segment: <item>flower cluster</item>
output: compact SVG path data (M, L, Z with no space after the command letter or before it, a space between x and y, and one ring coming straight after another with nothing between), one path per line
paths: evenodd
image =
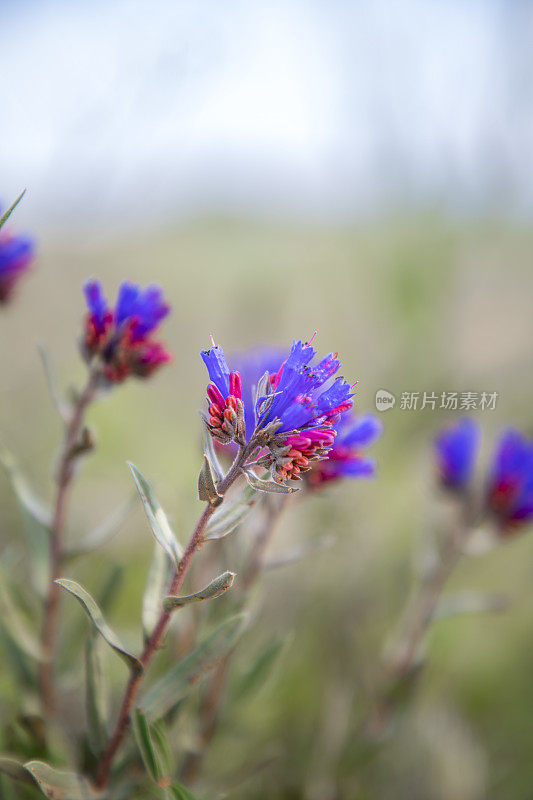
M509 428L501 434L492 460L484 496L484 508L496 521L502 534L510 534L533 519L533 441L518 431ZM479 427L472 420L461 419L439 434L435 443L436 456L442 483L446 487L455 491L462 491L467 489L473 474L480 441Z
M114 309L109 306L99 281L89 281L84 288L88 311L81 346L82 352L87 362L97 361L105 381L118 384L131 375L144 378L149 376L161 365L171 360L171 354L162 344L152 338L152 334L171 309L163 300L161 288L152 285L144 289L130 282L122 282Z
M359 448L369 445L379 434L381 426L373 417L366 417L354 423L347 413L353 404L351 386L341 377L334 377L341 366L336 354L330 354L315 364L316 351L310 344L295 341L287 357L277 350L258 349L236 355L234 360L239 369L230 373L222 348L215 346L201 354L212 382L208 388L209 416L204 419L216 441L227 443L233 440L251 443L266 448L256 463L270 467L274 480L281 483L290 480L300 480L305 472L310 485L316 486L328 480L349 475L354 477L373 473L374 463L359 456ZM241 421L240 440L232 433L236 423L231 417L233 412ZM334 456L328 471L321 470ZM341 436L338 448L335 443L338 432ZM239 410L242 404L244 418Z
M27 271L34 257L34 243L29 237L12 235L1 231L0 236L0 304L6 304L11 299L15 286Z

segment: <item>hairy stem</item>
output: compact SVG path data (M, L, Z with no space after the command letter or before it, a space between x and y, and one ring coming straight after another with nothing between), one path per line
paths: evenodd
M132 673L127 685L118 714L114 730L106 748L99 761L96 776L96 788L103 789L108 785L113 762L129 730L132 711L141 686L144 675L156 652L161 646L171 618L171 612L162 611L156 626L147 640L143 651L139 658L144 669L141 673ZM174 595L180 591L195 553L203 541L205 529L210 518L217 509L213 505L207 504L193 532L183 556L169 586L169 594ZM239 476L247 455L247 448L241 447L230 470L217 487L219 495L223 497L229 488Z
M55 712L56 698L54 675L54 661L56 649L59 606L61 589L54 581L60 577L63 558L63 536L68 502L74 471L74 462L79 454L77 449L86 411L94 397L97 386L98 376L96 372L91 371L84 389L78 397L66 428L60 456L57 477L57 485L50 536L49 586L45 606L41 640L43 656L39 672L39 682L42 705L45 716Z
M185 761L181 774L183 780L189 783L193 783L201 773L203 762L208 748L216 731L219 715L220 707L223 701L226 678L230 665L231 653L228 653L217 665L209 682L201 705L200 712L199 746L197 750L189 755ZM257 535L246 565L241 583L243 591L248 591L255 583L262 571L265 553L273 534L281 513L286 503L286 496L278 497L267 496L265 517Z

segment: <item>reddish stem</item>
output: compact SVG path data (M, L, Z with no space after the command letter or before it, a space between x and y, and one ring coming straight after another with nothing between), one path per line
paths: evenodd
M46 716L54 713L56 704L54 670L54 663L57 641L58 618L60 598L60 588L54 581L60 577L63 557L63 535L70 487L72 482L74 461L79 453L76 449L86 410L93 399L97 387L98 375L93 370L90 374L83 392L78 397L66 430L60 458L57 479L57 488L50 534L50 564L48 592L45 607L41 640L43 658L39 670L39 681L42 706Z
M171 618L170 612L162 611L156 626L147 641L139 660L143 666L143 671L139 673L132 673L127 685L119 711L114 731L105 750L101 756L96 775L96 787L101 790L108 785L113 761L129 729L132 710L139 692L144 675L156 652L160 648ZM216 510L215 506L207 505L198 521L184 554L170 583L169 594L174 595L180 591L195 553L203 541L203 537L208 521ZM219 495L224 496L227 490L239 476L242 465L245 463L247 450L241 447L231 468L217 488Z

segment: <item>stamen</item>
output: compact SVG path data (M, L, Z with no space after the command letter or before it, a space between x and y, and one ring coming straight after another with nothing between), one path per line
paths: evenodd
M216 347L216 344L214 338L212 334L210 334L210 338L212 345L212 347Z
M319 331L315 330L312 337L311 338L308 342L308 345L310 345L317 334L318 332Z

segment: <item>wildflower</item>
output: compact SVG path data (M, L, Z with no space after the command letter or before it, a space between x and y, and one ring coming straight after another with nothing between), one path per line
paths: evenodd
M104 380L111 383L120 383L130 375L144 378L149 376L161 365L171 360L171 354L161 343L152 339L151 335L170 311L170 307L163 301L161 289L156 286L150 286L143 290L137 285L126 281L121 284L114 310L109 306L100 281L89 281L84 288L87 305L89 310L86 318L84 336L81 343L82 352L87 362L97 361L101 367Z
M259 459L256 464L270 467L275 481L282 482L291 479L300 479L300 474L308 470L310 462L327 456L337 433L333 426L343 412L351 408L353 394L349 385L340 377L333 379L340 366L336 354L331 354L312 366L316 351L310 344L295 341L286 360L282 362L275 373L266 372L258 382L253 405L253 427L241 432L243 441L255 446L268 448L268 452ZM229 418L237 400L243 406L242 417L244 421L243 390L240 372L230 372L221 348L214 346L208 351L201 352L212 382L208 388L209 410L208 428L218 441L238 440L232 433L234 425Z
M315 463L307 475L307 482L313 488L317 488L330 481L345 478L367 478L375 476L375 460L364 456L361 451L375 442L382 432L382 423L374 416L370 414L363 415L358 417L349 412L344 412L334 427L338 433L326 460Z
M34 245L32 240L25 236L16 236L2 232L0 236L0 303L5 304L11 299L13 291L17 283L27 271L34 257Z
M494 513L502 531L508 534L533 519L533 441L516 430L508 429L502 433L494 456L487 494L487 504L490 512Z
M442 484L446 487L453 490L463 490L470 480L472 475L479 446L480 436L479 426L472 419L464 418L440 432L435 441L435 448L438 467Z

